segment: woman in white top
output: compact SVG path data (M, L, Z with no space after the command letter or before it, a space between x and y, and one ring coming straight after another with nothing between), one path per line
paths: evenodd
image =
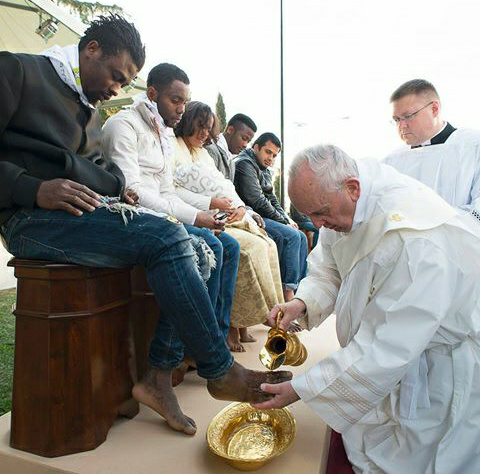
M278 258L275 244L263 230L259 228L247 211L245 205L236 193L234 185L217 169L213 160L203 146L208 139L216 122L216 117L208 105L194 101L187 104L185 112L174 131L177 138L175 150L175 167L174 176L178 194L188 203L192 192L202 195L218 197L225 196L229 198L231 204L220 210L227 213L225 232L234 237L240 244L240 263L231 318L231 330L229 336L229 345L233 351L243 351L237 328L243 328L264 322L269 310L278 302L283 301L283 295ZM254 339L243 333L242 341L247 342Z

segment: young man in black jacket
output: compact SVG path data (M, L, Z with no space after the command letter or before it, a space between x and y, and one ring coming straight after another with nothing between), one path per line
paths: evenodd
M18 258L49 260L83 265L116 267L134 265L144 265L162 313L150 350L151 369L143 381L135 385L133 393L137 400L151 407L164 417L172 428L192 435L196 430L195 422L181 411L171 385L171 371L182 361L183 353L169 343L171 333L175 331L196 360L199 375L207 379L210 393L220 399L251 401L272 397L260 391L260 384L270 378L279 379L290 376L286 373L274 376L250 371L235 363L217 324L213 309L194 261L194 252L188 235L181 224L145 213L136 214L125 224L121 214L109 211L135 205L136 195L124 187L124 177L119 168L100 154L100 124L95 105L116 95L120 88L130 83L144 64L145 53L138 30L116 14L92 22L77 46L51 48L40 55L0 53L0 217L0 231L8 250ZM120 203L105 197L121 197Z
M299 282L306 275L307 240L305 236L294 222L290 220L274 193L272 182L272 176L268 168L274 164L274 160L281 149L281 141L272 133L264 133L257 138L252 147L241 152L235 160L235 174L234 181L237 192L243 201L262 217L265 222L265 228L269 236L276 242L278 252L286 302L292 299Z

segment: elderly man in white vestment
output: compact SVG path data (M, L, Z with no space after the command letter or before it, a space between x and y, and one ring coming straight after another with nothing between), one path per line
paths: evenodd
M414 79L403 84L394 91L390 99L392 106L392 121L396 126L400 137L408 146L393 153L385 158L384 162L394 167L398 170L420 181L433 189L450 204L471 213L480 219L480 131L467 129L457 129L442 119L440 98L434 86L428 81L421 79Z
M327 145L309 148L296 156L290 168L289 195L295 207L310 217L316 226L323 227L321 242L310 254L308 275L300 284L294 300L275 307L268 317L271 325L280 309L285 312L280 326L284 328L296 317L307 330L319 326L333 311L337 316L337 332L341 349L291 381L277 385L262 384L262 390L275 394L275 399L255 406L265 408L282 407L300 399L307 404L330 426L342 435L346 451L355 472L401 474L449 473L479 474L480 468L480 222L470 214L460 212L449 205L428 187L386 165L368 161L356 163L337 147Z

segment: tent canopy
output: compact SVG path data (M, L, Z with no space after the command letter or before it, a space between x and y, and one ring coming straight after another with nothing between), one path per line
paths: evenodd
M77 43L85 30L88 26L75 17L63 10L50 0L0 0L0 49L12 52L33 53L39 53L54 44L62 46ZM146 89L146 84L142 79L138 79L135 87L127 93L122 91L116 98L105 103L102 107L116 107L130 104L134 95ZM58 29L55 35L46 42L36 31L42 21L52 18L57 23Z

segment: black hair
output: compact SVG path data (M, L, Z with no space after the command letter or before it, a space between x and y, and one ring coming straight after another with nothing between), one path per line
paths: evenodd
M244 114L240 113L236 114L228 121L227 126L232 126L235 128L238 123L241 123L250 128L254 133L257 131L257 127L255 123L251 118Z
M178 80L185 84L190 84L190 81L187 75L183 70L176 66L172 64L168 63L162 63L157 65L151 69L148 75L147 82L147 86L155 86L155 88L160 89L172 83L173 81Z
M197 101L191 101L186 104L185 111L181 119L174 130L175 136L180 137L188 137L193 135L195 131L195 123L199 118L199 125L203 127L207 127L208 121L212 116L214 120L212 130L217 127L218 120L212 110L207 104Z
M256 145L258 145L260 149L262 147L269 141L279 148L281 148L281 142L279 138L274 134L270 132L266 132L266 133L261 134L255 141L252 147Z
M117 14L111 14L108 16L100 16L91 22L89 28L86 30L79 43L79 51L82 51L90 41L97 41L104 56L113 56L118 54L123 51L127 51L130 55L138 70L142 68L145 62L145 47L142 43L140 35L133 23L130 23L121 16Z
M420 95L429 93L433 93L439 100L439 96L433 84L426 80L422 79L414 79L404 83L396 89L393 93L390 98L390 102L394 102L401 99L406 96L411 94L416 95Z

